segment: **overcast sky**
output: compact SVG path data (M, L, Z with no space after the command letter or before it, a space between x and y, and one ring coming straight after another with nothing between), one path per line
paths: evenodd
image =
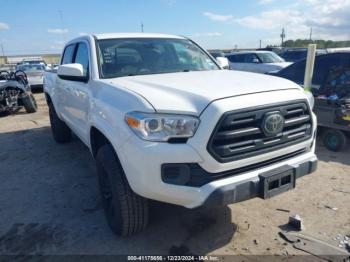
M156 32L183 35L190 37L198 42L206 48L233 48L236 44L239 48L250 47L258 47L261 39L263 46L280 43L281 27L285 28L287 39L308 38L311 26L313 30L313 39L350 40L350 0L244 0L239 1L235 0L87 0L0 0L1 5L0 28L0 37L6 54L60 53L65 41L73 38L82 34L109 32L140 32L142 21L145 32Z

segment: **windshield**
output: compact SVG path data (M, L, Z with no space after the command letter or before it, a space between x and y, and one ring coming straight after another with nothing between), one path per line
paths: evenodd
M110 78L126 76L154 74L178 72L213 70L218 70L220 69L210 57L202 50L190 41L186 39L140 38L134 39L111 39L98 41L100 68L102 78Z
M29 65L21 65L17 66L17 70L26 71L24 72L33 71L41 71L45 70L45 67L42 65L35 65L29 64L31 65L27 64Z
M274 63L285 62L285 60L276 54L272 52L266 52L262 53L256 53L259 58L260 59L262 63Z

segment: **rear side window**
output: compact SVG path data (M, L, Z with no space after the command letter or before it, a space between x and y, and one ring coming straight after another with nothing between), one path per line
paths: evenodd
M245 53L243 62L246 63L253 63L257 61L259 61L259 60L255 54L246 54Z
M68 46L67 46L64 51L61 64L63 65L64 64L68 64L73 62L73 57L75 48L75 44L73 44Z
M77 63L81 64L83 67L84 76L86 76L88 75L89 67L89 55L87 45L84 43L79 43L79 45L76 53L75 60L74 62Z
M307 54L307 52L305 51L298 51L294 52L292 51L288 51L290 52L286 52L283 56L287 61L297 61L302 59L306 59L305 58Z
M329 55L325 55L317 56L316 58L314 72L312 83L316 85L322 85L330 70L333 69L340 67L346 67L349 63L349 56L348 56L341 54L333 54Z
M236 54L238 55L231 55L227 56L228 60L233 63L243 63L244 61L244 55L240 54Z

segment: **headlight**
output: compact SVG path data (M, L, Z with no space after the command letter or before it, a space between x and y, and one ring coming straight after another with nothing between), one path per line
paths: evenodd
M313 94L309 91L305 91L306 95L310 105L311 109L313 110L315 102Z
M137 112L132 112L125 115L125 120L129 127L141 138L145 140L152 141L165 142L172 138L188 138L193 136L199 124L199 119L193 116L179 115L161 114L155 113L153 114Z

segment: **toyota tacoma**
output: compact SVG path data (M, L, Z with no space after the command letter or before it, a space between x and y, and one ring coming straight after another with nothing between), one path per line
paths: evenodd
M265 199L295 188L297 179L314 171L317 166L315 147L316 119L312 111L313 99L299 86L291 81L276 77L245 72L223 70L219 63L202 48L188 38L172 35L137 33L128 34L120 33L81 36L66 44L57 72L45 72L44 89L48 105L53 137L59 143L69 142L73 133L88 146L96 162L99 187L107 221L113 232L123 236L132 235L144 229L148 221L148 199L174 204L190 208L226 205L257 197Z

